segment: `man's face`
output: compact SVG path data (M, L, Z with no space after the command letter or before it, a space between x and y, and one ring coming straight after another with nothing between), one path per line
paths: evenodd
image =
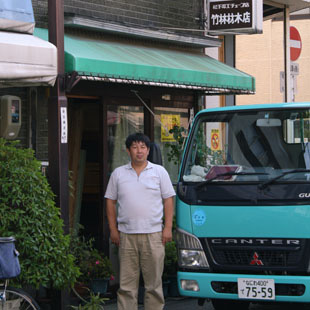
M140 164L146 162L149 153L149 149L144 142L140 142L136 141L137 142L133 142L129 149L127 149L127 151L133 163Z

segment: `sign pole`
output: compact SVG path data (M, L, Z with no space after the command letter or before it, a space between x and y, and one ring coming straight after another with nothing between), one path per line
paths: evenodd
M285 80L285 91L284 102L288 102L292 100L291 89L291 83L290 62L290 14L290 10L288 6L285 6L284 11L284 58L285 64L284 62Z

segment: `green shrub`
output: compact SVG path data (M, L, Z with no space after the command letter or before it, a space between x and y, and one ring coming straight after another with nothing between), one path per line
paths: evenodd
M108 301L108 298L105 298L101 297L99 293L96 294L90 291L90 296L88 300L83 299L81 296L77 295L82 301L84 303L77 305L79 306L71 306L72 309L79 310L104 310L104 304L107 299Z
M163 279L167 279L170 276L176 276L177 272L177 264L178 266L177 259L177 250L175 241L172 241L167 243L166 242L165 249L164 270L163 273Z
M60 209L55 205L54 196L46 179L42 174L40 170L40 162L36 160L32 150L26 149L18 148L18 142L9 142L1 138L0 139L0 236L14 236L16 239L16 248L20 252L21 274L16 280L22 285L30 285L37 288L41 285L45 287L56 288L56 289L70 287L73 285L79 275L79 270L74 263L74 258L70 251L70 235L64 235L63 222L60 218Z

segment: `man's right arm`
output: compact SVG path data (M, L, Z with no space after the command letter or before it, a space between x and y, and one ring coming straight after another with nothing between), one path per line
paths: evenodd
M108 198L106 199L107 217L108 221L110 230L110 236L112 243L117 244L115 245L119 246L120 239L120 235L117 226L116 206L116 200L112 200Z

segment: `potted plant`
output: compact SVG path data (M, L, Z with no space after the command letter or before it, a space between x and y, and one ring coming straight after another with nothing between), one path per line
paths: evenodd
M113 274L112 265L110 259L102 253L96 249L92 249L87 257L85 257L83 262L81 265L81 270L82 274L84 274L89 278L90 282L90 286L91 290L95 293L99 293L103 294L107 292L107 289L109 281L114 279Z
M88 287L92 289L95 293L106 293L107 287L109 280L114 280L112 265L110 259L101 252L94 248L94 239L92 238L88 240L80 234L73 232L71 240L71 252L75 258L76 265L78 266L80 271L80 275L75 286L75 290L80 294L86 293ZM84 227L80 227L79 231Z
M89 291L89 284L90 280L87 272L83 268L85 264L84 259L90 255L88 254L92 251L94 239L87 240L81 233L83 227L80 225L76 231L71 232L70 252L74 257L76 266L80 269L80 274L75 283L74 288L75 294L83 295L87 295Z

